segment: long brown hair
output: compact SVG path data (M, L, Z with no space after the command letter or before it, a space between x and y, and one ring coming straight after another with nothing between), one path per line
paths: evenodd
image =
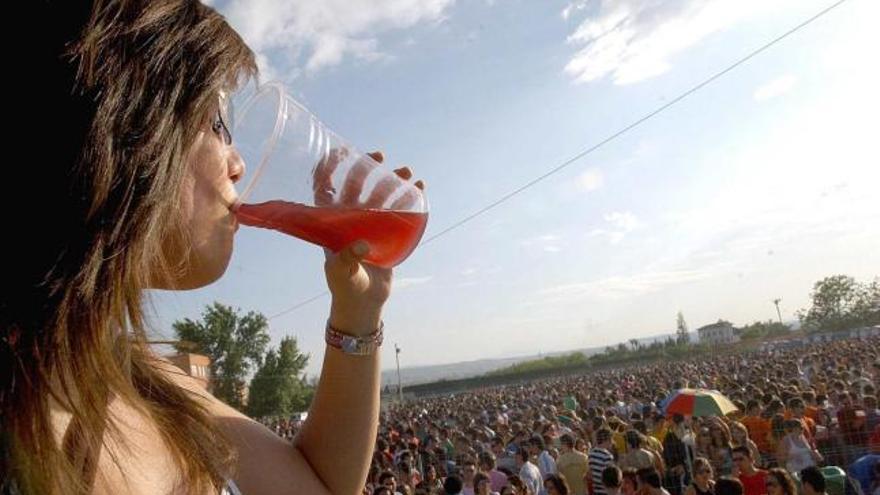
M4 276L0 307L0 468L4 479L0 488L28 494L87 493L94 482L98 457L107 439L120 433L108 411L110 400L120 399L154 422L179 467L179 484L193 494L219 486L230 471L235 456L200 403L157 370L145 338L144 290L160 275L186 269L164 254L162 246L185 240L175 217L188 151L220 94L257 72L253 53L218 13L195 0L102 0L84 1L28 1L39 26L46 20L45 32L33 36L33 46L21 47L40 73L33 78L32 97L18 124L46 134L11 194L10 204L27 205L38 199L42 207L8 223L5 230L21 245L4 246L6 261L15 260L15 268ZM56 440L51 411L53 402L73 415L62 442Z

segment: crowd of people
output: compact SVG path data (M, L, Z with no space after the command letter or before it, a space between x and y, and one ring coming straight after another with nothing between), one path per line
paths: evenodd
M839 486L825 487L839 465L864 494L879 494L880 418L876 396L880 379L880 338L820 343L793 349L732 354L603 370L586 374L490 388L396 404L383 411L372 465L363 493L375 495L443 494L594 495L774 495L817 494L844 495ZM725 417L666 415L660 404L676 389L699 388L721 391L739 408ZM271 424L279 434L292 438L297 425L282 419Z

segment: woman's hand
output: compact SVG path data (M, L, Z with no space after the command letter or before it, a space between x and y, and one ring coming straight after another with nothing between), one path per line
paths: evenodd
M344 333L355 335L366 335L376 330L380 324L382 308L391 291L392 270L363 262L371 247L363 240L355 242L336 254L326 249L325 274L332 297L330 317L330 324ZM329 157L316 168L314 184L316 206L326 206L332 204L347 207L366 209L380 207L396 191L396 184L392 181L379 182L364 201L359 200L371 165L365 163L355 164L346 176L340 194L333 194L330 178L338 163L345 158L345 150L331 150ZM394 202L392 208L405 209L414 198L405 194ZM396 175L404 180L410 180L414 174L407 166L395 170ZM381 163L385 160L381 151L368 154L377 162ZM424 182L420 180L413 185L424 190Z

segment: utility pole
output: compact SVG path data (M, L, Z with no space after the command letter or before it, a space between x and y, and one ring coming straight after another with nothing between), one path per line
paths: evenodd
M779 321L780 324L783 324L781 316L781 312L779 307L779 303L780 303L782 299L781 298L777 298L773 300L773 302L776 308Z
M395 344L396 358L397 366L398 392L399 402L402 403L403 401L402 385L400 371L399 355L401 351L396 342Z

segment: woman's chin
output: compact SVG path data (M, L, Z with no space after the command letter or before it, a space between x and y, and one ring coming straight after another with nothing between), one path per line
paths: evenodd
M211 284L220 279L227 269L231 258L232 251L230 243L229 249L220 252L204 253L199 253L194 250L186 264L186 268L168 276L158 277L149 284L151 289L168 290L192 290L201 288Z

